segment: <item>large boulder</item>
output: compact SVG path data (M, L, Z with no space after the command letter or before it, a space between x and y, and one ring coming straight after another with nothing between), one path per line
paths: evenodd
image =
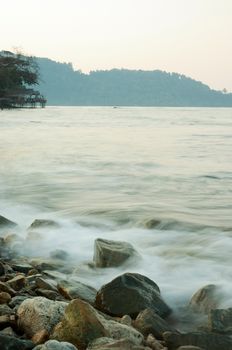
M81 350L86 348L90 342L101 337L110 337L114 339L119 339L126 338L130 340L135 344L141 344L143 337L140 333L131 327L121 324L113 320L107 319L100 314L89 304L79 299L75 299L70 302L65 311L64 317L60 323L55 327L51 338L61 341L66 341L72 343Z
M98 309L108 314L121 317L126 314L134 318L143 310L147 308L150 308L156 312L159 316L163 317L168 316L171 312L171 310L161 297L159 288L155 282L144 276L136 273L126 273L117 277L109 283L105 285L98 291L95 304Z
M69 281L65 280L67 281L61 280L63 281L58 282L57 287L61 295L65 298L69 300L75 299L78 298L88 302L91 304L93 304L95 300L97 292L93 287L84 284L78 281L73 280Z
M227 308L229 309L219 309L211 310L208 316L208 324L209 330L213 332L232 335L232 308Z
M74 345L67 342L59 342L55 340L50 340L45 343L41 345L36 346L33 350L77 350L77 349Z
M171 326L154 311L155 310L149 309L145 309L139 313L135 321L134 322L134 327L140 331L145 337L149 335L150 333L154 335L156 339L162 339L163 337L162 338L163 333L167 331L176 332L176 330Z
M220 290L218 286L216 285L211 284L205 286L197 291L192 297L190 301L189 306L192 310L196 312L200 312L206 314L211 310L216 308L219 306L220 298Z
M117 241L102 239L99 238L95 240L94 249L94 257L93 259L96 267L106 268L104 267L117 267L121 265L133 257L138 257L139 255L130 243L125 242L121 241Z
M34 297L36 298L27 299L22 302L18 308L17 312L18 320L18 328L27 335L28 338L31 338L37 333L44 330L50 333L55 325L58 324L64 313L65 307L68 305L64 302L50 300L43 297Z
M28 340L24 340L14 337L2 334L0 334L0 349L3 350L30 350L34 348L34 343Z
M221 335L212 333L198 332L191 332L183 334L169 332L165 332L163 335L165 342L167 345L169 350L175 350L179 348L177 347L190 345L199 347L205 350L232 350L232 338L228 336Z

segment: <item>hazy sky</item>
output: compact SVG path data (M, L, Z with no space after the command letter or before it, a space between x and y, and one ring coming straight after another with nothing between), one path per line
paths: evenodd
M179 72L204 82L216 89L226 88L232 92L232 0L37 0L0 0L0 49L10 50L14 47L20 47L27 53L38 56L47 57L64 62L72 62L75 68L86 72L97 69L123 68L151 70L156 69Z

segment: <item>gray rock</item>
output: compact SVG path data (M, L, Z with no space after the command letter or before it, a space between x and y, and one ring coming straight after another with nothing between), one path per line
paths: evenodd
M202 348L190 345L186 345L188 346L182 346L177 349L178 350L205 350L203 349Z
M58 223L53 220L39 219L37 219L33 221L29 228L29 229L46 228L58 228L61 226Z
M66 281L62 280L64 281L60 281L57 285L58 290L63 297L69 300L79 298L90 303L90 304L94 304L97 292L93 287L86 285L78 281L70 280L71 281Z
M18 225L14 222L0 215L0 227L14 227Z
M103 239L99 238L95 240L94 251L94 257L93 259L96 266L97 267L102 267L100 268L109 267L117 267L129 260L127 259L134 257L138 257L139 255L130 243L119 241L115 241Z
M205 286L196 292L192 297L190 301L189 305L192 310L196 312L201 312L207 315L209 311L218 307L220 300L220 288L215 285L211 284Z
M8 305L4 304L0 305L0 316L9 315L13 314L14 312Z
M95 304L98 309L108 314L121 317L126 314L127 314L134 318L142 311L147 308L153 309L159 316L163 317L168 316L171 312L171 310L161 297L159 288L155 282L144 276L136 273L126 273L117 277L109 283L103 286L97 293Z
M163 335L165 342L167 345L169 350L175 350L179 348L177 347L183 346L190 345L199 347L205 350L232 350L232 338L228 336L211 333L197 332L191 332L183 334L169 332L165 332Z
M49 340L44 344L36 346L33 350L77 350L77 349L73 344L66 342L59 342L55 340Z
M29 350L33 349L34 345L34 343L28 340L22 340L15 337L10 336L2 334L0 334L0 349L3 350Z
M17 311L18 321L18 328L23 332L30 338L40 331L45 330L50 333L53 328L61 319L64 313L65 308L67 304L63 302L50 300L43 297L34 297L36 298L27 299L22 302Z
M146 309L142 311L141 311L134 322L134 327L140 331L145 337L149 335L150 333L154 335L156 339L162 339L162 337L163 333L167 331L176 332L176 330L172 327L153 310L151 309Z
M20 296L20 295L13 297L9 303L9 306L16 311L16 310L23 301L29 298L29 296L23 295Z
M227 308L229 309L219 309L211 310L208 316L208 326L210 331L218 333L232 335L232 308Z
M145 349L143 346L139 346L134 344L133 342L128 339L124 339L116 340L112 338L103 337L97 339L88 345L88 346L87 350L112 350L110 349L118 350L122 350Z

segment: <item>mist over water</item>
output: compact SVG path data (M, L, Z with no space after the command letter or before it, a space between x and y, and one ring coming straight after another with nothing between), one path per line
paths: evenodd
M172 307L185 304L197 289L209 283L221 284L225 297L221 306L232 306L231 288L232 284L231 258L232 244L232 109L168 108L50 107L43 110L17 110L0 112L0 214L20 224L19 233L25 237L27 228L36 217L54 219L60 223L60 228L39 230L43 238L24 247L24 253L33 257L42 256L47 257L52 249L61 248L69 252L80 279L97 288L124 271L139 272L151 278L160 286L163 295ZM132 266L124 266L118 269L101 269L93 272L83 264L92 260L94 239L100 237L131 242L143 258ZM157 226L149 228L152 219L157 220Z

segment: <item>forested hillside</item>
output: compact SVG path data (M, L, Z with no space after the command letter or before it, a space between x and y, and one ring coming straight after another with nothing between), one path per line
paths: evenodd
M80 71L75 71L70 63L59 63L46 58L37 58L40 69L41 80L40 85L40 90L46 97L49 105L67 105L122 106L193 106L232 107L232 94L228 94L210 89L207 85L177 73L168 73L160 70L150 71L119 69L114 69L107 71L94 71L89 74L84 74Z

